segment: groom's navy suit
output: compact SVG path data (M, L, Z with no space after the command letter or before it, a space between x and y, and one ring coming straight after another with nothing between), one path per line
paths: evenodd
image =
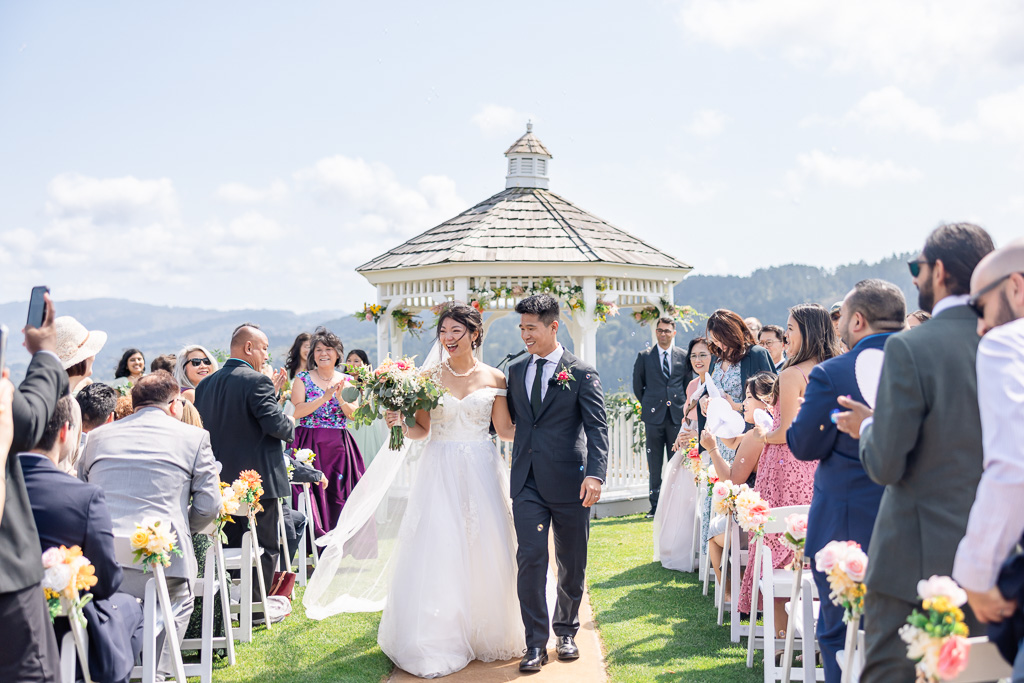
M531 403L533 384L527 388L526 376L537 358L531 355L509 367L508 404L516 428L510 478L514 520L518 541L518 592L526 634L526 646L545 649L549 637L548 612L545 591L548 560L548 529L553 530L558 574L557 602L552 627L556 636L575 636L579 628L578 611L584 589L590 509L582 506L580 491L584 477L594 477L604 483L607 460L608 440L603 394L597 370L565 350L554 368L554 377L542 388L543 399L536 414ZM556 378L564 368L574 379L561 385Z

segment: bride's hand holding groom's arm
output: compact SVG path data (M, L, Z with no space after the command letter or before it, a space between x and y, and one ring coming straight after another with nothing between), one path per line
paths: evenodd
M498 395L493 402L492 409L491 421L499 438L504 441L514 441L515 430L515 426L510 413L510 406L506 396ZM503 390L507 388L504 374L499 370L492 368L497 388Z
M430 416L428 411L420 410L415 413L416 424L412 427L407 426L401 413L397 411L385 411L385 421L388 427L401 426L407 438L415 440L421 440L427 437L430 431Z

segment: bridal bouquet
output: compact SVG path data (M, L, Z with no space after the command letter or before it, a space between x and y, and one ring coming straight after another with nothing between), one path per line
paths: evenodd
M858 543L851 541L831 541L814 555L817 571L826 574L830 587L830 598L834 604L845 609L844 620L845 624L858 619L863 612L865 589L864 581L868 559Z
M735 506L737 521L742 529L758 538L763 536L765 524L775 519L769 515L770 507L757 491L749 488L744 483L735 500Z
M951 578L944 576L932 576L929 580L918 581L918 591L922 604L922 612L915 609L899 632L901 638L907 645L907 657L916 662L917 680L932 683L954 678L963 671L967 664L969 651L968 631L961 608L967 601L966 593Z
M687 470L693 475L695 483L699 484L702 477L703 469L703 463L701 455L697 446L697 440L694 438L689 441L684 462Z
M79 591L89 591L98 581L95 575L95 567L83 554L80 546L75 545L69 548L63 546L51 547L42 554L42 563L44 570L42 585L48 606L51 620L62 612L61 600L69 603L69 613L85 627L84 619L81 615L81 609L92 599L91 595L79 597Z
M380 418L385 411L396 411L402 414L408 427L415 426L415 415L418 410L431 410L437 406L445 390L438 380L418 370L412 358L404 357L396 361L389 357L373 370L363 366L355 368L353 384L344 388L342 396L346 402L361 401L352 418L357 424L369 424ZM400 425L390 428L389 449L398 450L403 446L405 437L402 428Z
M136 528L130 539L130 544L133 551L135 562L143 564L146 571L150 565L160 564L165 567L170 565L172 555L182 556L182 552L177 545L177 536L166 520L151 517L145 519L140 523L136 523Z

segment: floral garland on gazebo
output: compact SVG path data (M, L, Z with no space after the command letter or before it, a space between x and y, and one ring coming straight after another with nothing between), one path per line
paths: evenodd
M400 330L409 332L414 336L418 337L423 328L423 321L406 308L397 308L392 311L391 315ZM385 307L378 304L364 304L363 310L353 313L353 317L370 322L378 323L385 313Z
M681 306L676 306L663 297L659 302L659 306L648 306L635 310L633 314L634 319L642 326L647 326L662 317L668 317L674 320L687 331L691 330L695 327L697 318L706 318L707 316L700 314L692 307L687 305Z

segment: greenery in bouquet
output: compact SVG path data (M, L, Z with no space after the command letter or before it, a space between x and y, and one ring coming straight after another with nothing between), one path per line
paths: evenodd
M385 411L396 411L402 414L407 427L415 426L415 413L420 410L430 411L437 406L445 390L437 379L420 371L410 356L396 360L388 357L376 368L371 370L367 367L353 368L353 382L343 390L342 398L347 402L358 402L359 405L351 419L357 424L367 425L382 417ZM403 446L405 438L402 427L398 425L390 429L389 448L396 451Z
M182 552L177 544L177 537L169 522L163 519L151 517L145 519L140 523L136 523L136 527L130 538L130 546L133 551L135 562L142 564L147 572L151 565L158 564L165 567L170 565L172 555L182 556Z
M52 547L42 553L42 563L44 570L42 585L48 606L51 621L64 611L61 604L62 600L69 605L68 616L79 620L80 624L85 627L85 620L81 613L82 608L92 599L92 595L80 596L80 592L89 591L99 581L95 575L95 566L84 556L80 546L74 545L69 548L62 545L58 547Z
M961 608L967 601L966 592L948 576L934 576L918 582L918 593L922 603L922 610L914 609L899 633L902 640L907 644L908 658L914 661L918 680L930 683L952 679L959 675L967 665L969 652L968 631Z

